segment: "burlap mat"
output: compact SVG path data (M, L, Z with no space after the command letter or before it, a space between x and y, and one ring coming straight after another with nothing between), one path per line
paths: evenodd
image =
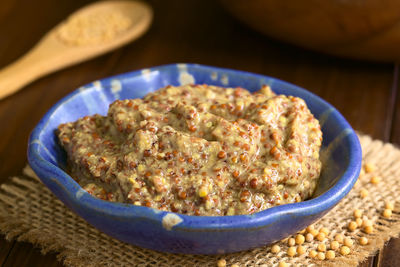
M335 234L340 233L355 240L350 255L342 256L337 251L335 259L322 261L310 258L308 252L300 256L287 257L287 241L278 242L282 250L277 254L271 253L269 246L238 253L214 256L176 255L157 252L129 245L114 239L98 231L68 209L52 195L50 191L38 181L33 172L29 167L24 170L24 175L12 178L6 183L1 185L0 194L0 231L4 233L8 240L28 241L42 248L43 253L54 251L58 253L58 257L65 265L76 266L217 266L217 262L222 258L226 260L228 266L235 264L242 266L276 266L280 261L284 261L292 266L310 266L314 265L333 266L354 266L368 257L384 246L384 242L400 233L400 215L399 211L400 195L400 150L389 144L374 140L367 136L361 135L360 139L363 150L364 162L374 163L377 167L376 172L360 176L359 182L349 194L330 212L315 224L315 228L326 227L330 230L329 238L324 241L328 247ZM352 213L355 208L362 210L365 216L374 222L375 232L367 235L358 229L353 232L348 232L348 223L354 219ZM387 200L393 201L396 205L392 216L388 220L381 215ZM315 241L303 243L307 251L316 248L320 241ZM377 175L383 180L377 185L370 184L370 177ZM369 238L369 244L365 246L359 244L358 239L361 235ZM363 188L367 189L369 193L367 197L361 199L359 191Z

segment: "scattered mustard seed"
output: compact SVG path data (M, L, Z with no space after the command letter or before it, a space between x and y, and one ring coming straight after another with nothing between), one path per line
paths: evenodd
M394 205L393 202L389 201L386 201L385 204L385 209L388 209L393 210L394 209Z
M282 267L288 267L288 264L286 262L282 261L278 263L280 264L277 266Z
M364 166L365 172L367 173L371 173L375 171L376 167L374 164L370 163L366 163Z
M392 210L390 209L385 209L382 214L384 218L385 217L386 218L390 218L392 214Z
M315 258L317 256L318 252L314 250L312 250L309 252L309 256L312 258Z
M295 245L296 243L294 238L289 238L288 241L288 246L290 246L290 247Z
M296 247L292 246L290 247L289 247L287 251L287 255L290 257L292 257L296 255Z
M318 243L317 250L321 252L325 252L326 250L326 245L324 243L320 243L319 245Z
M350 221L349 225L348 223L348 228L351 232L352 231L356 230L358 226L356 222L354 221Z
M354 217L357 218L361 218L362 216L362 211L358 209L355 209L353 213Z
M325 233L321 232L319 232L316 237L316 239L320 241L324 241L326 237Z
M297 233L302 234L306 233L306 229L304 229L302 230Z
M335 240L331 242L330 245L330 249L333 250L337 250L338 249L340 245L338 241Z
M325 253L321 252L320 251L317 255L317 258L320 260L324 260L325 258Z
M279 245L276 244L271 247L271 252L275 254L279 253L280 251L281 250Z
M350 248L346 246L342 246L340 249L340 253L343 255L348 255L350 252Z
M356 218L355 222L356 222L358 227L360 227L362 225L363 221L361 218Z
M299 256L305 254L306 250L307 249L303 246L299 245L297 248L297 253Z
M231 267L239 267L239 265L237 264L232 264Z
M344 241L344 245L350 248L353 246L353 242L352 239L348 238L345 238Z
M328 228L324 227L323 226L320 230L320 232L325 234L325 236L328 236L330 232Z
M372 178L371 176L370 183L374 184L378 184L380 182L381 178L377 176L373 176Z
M314 238L314 237L311 233L307 233L305 237L305 240L308 242L312 242Z
M371 234L372 233L374 229L373 226L368 226L364 227L364 232L368 234Z
M315 229L314 226L315 225L309 225L306 229L307 232L310 233L311 233L311 231Z
M331 260L335 258L335 256L336 256L334 251L332 250L328 250L326 253L326 259Z
M300 245L304 243L305 239L304 235L300 234L297 234L295 240L296 244Z
M367 245L369 241L366 237L360 237L359 239L359 243L362 245Z
M364 227L364 228L368 226L372 226L372 221L368 220L369 219L364 219L362 223L362 227Z
M319 232L315 229L313 229L309 232L315 237L317 236Z
M336 234L335 236L335 240L339 242L340 243L342 243L344 238L342 234L338 233L340 234Z
M361 198L364 198L368 196L369 192L364 188L363 187L360 191L360 194Z
M226 260L224 259L220 259L219 261L218 259L217 266L220 267L225 267L226 265Z

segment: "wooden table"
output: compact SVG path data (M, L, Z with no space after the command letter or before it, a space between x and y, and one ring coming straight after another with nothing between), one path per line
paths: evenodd
M354 128L382 140L400 144L400 92L398 82L399 70L397 64L380 64L336 58L308 51L272 40L253 31L242 25L228 14L215 2L211 0L173 1L156 0L149 1L154 8L155 16L154 22L148 33L138 40L123 48L93 60L55 73L33 83L20 92L0 101L0 183L10 176L19 174L26 163L26 151L28 135L37 122L56 101L80 86L100 78L129 71L168 63L183 62L197 63L237 69L274 76L306 88L330 102L342 112ZM42 35L73 11L89 2L85 0L76 1L66 0L2 0L0 7L0 67L5 66L20 56L36 43ZM54 254L41 255L40 250L27 243L13 242L6 241L3 235L0 239L0 265L5 266L61 266ZM379 255L371 258L361 266L400 266L400 239L393 239Z

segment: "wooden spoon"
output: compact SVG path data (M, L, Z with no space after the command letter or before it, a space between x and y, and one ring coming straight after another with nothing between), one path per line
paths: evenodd
M0 71L0 99L12 94L31 82L50 73L81 62L105 53L122 46L132 41L142 35L149 27L151 23L153 15L151 7L142 2L128 1L102 1L86 6L71 14L69 18L55 27L49 32L26 54L16 61Z

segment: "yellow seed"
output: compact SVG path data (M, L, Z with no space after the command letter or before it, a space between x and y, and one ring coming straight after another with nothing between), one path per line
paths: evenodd
M208 191L206 187L202 187L200 188L198 193L200 197L206 197L208 195Z
M304 234L306 231L306 229L302 229L304 230L299 231L299 234Z
M364 198L368 196L369 192L364 188L363 187L360 191L360 194L361 198Z
M239 265L237 264L232 264L231 267L239 267Z
M297 234L295 240L296 244L300 245L304 243L305 239L304 235L300 234Z
M381 180L380 177L376 176L372 176L374 177L371 177L370 182L373 184L378 184L380 181Z
M318 243L317 250L321 252L325 252L326 250L326 245L324 243L320 243L319 245Z
M315 229L312 229L310 232L314 237L318 235L319 232Z
M330 245L330 249L333 250L337 250L338 249L340 245L338 241L335 240L331 242Z
M385 217L386 218L390 218L392 214L392 210L390 209L385 209L382 214L384 218Z
M276 244L272 246L271 251L271 252L275 254L280 252L280 250L281 250L279 245Z
M362 225L363 221L361 218L356 218L355 222L356 222L358 227L360 227Z
M344 241L344 245L350 248L353 246L353 241L349 238L345 238Z
M328 250L326 253L326 259L330 260L335 258L335 252L332 250Z
M364 227L364 228L368 226L372 226L372 221L368 220L369 219L364 219L362 223L362 227Z
M226 260L224 259L220 259L219 261L218 259L217 266L220 267L225 267L226 265Z
M353 213L354 217L357 218L361 218L362 214L362 211L358 209L355 209Z
M314 238L314 237L311 233L307 233L305 237L305 240L308 242L312 242Z
M320 251L317 255L317 258L320 260L324 260L325 258L325 253L321 252Z
M299 256L304 254L306 251L305 247L300 245L297 247L297 253Z
M370 173L375 171L376 167L374 164L370 163L366 163L364 166L365 171L366 173Z
M343 255L348 255L350 252L350 248L346 246L342 246L340 249L340 253Z
M289 247L287 251L287 255L290 257L292 257L296 255L296 247L292 246L290 247Z
M360 237L359 239L359 243L362 245L367 245L369 241L366 237Z
M360 172L359 177L361 177L365 175L365 173L364 169L361 169Z
M321 232L320 231L316 237L316 239L320 241L324 241L326 236L325 237L325 233Z
M372 233L374 229L373 226L368 226L364 227L364 232L368 234L371 234Z
M393 210L394 209L394 205L393 202L389 201L386 201L385 204L385 208L388 209Z
M323 226L320 230L320 232L325 234L325 236L328 236L330 232L328 228L324 227Z
M318 252L314 250L312 250L309 252L309 256L312 258L315 258L317 256Z
M295 245L296 243L294 238L289 238L288 241L288 246L290 246L290 247Z
M350 221L349 226L348 224L348 228L351 232L352 231L356 230L358 226L356 222L354 221Z
M315 229L314 226L315 225L309 225L306 229L307 232L310 233L311 233L311 231Z
M288 264L286 262L282 261L278 263L280 264L277 266L282 267L288 267Z
M343 239L343 235L341 234L336 234L335 236L335 240L339 242L340 243L342 243L344 238Z

